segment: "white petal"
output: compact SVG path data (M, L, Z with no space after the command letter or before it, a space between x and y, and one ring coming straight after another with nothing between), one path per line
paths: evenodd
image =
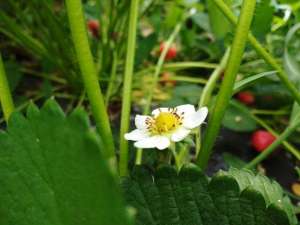
M146 132L142 130L136 129L130 132L131 133L126 133L124 136L126 140L138 141L144 139L148 137L148 136L147 132Z
M162 107L164 108L158 108L154 110L153 110L151 114L156 117L160 112L168 112L169 110L169 108Z
M172 133L171 140L174 142L178 142L184 139L190 132L190 130L183 127L178 128L173 134Z
M135 142L134 146L138 148L155 148L155 147L159 149L160 150L162 150L170 146L170 141L167 137L163 136L152 136Z
M193 105L189 104L184 104L186 105L181 105L176 107L178 115L179 113L179 116L182 112L184 115L184 116L188 116L196 112L195 109L195 107Z
M192 129L198 126L203 123L207 116L208 112L208 111L207 107L202 107L196 112L184 118L183 125L185 127L189 129Z
M168 138L164 136L159 136L155 139L157 140L156 143L156 147L160 150L162 150L168 148L170 146L170 142L169 138Z
M157 143L156 144L157 140L157 136L151 136L153 137L149 137L138 141L134 143L134 146L138 148L155 148Z
M151 117L142 115L136 115L135 120L135 126L139 129L143 130L147 129L146 120L148 118L152 119Z

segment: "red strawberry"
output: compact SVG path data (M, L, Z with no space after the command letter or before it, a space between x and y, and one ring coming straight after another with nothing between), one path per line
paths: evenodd
M94 36L92 37L98 38L99 36L99 31L100 25L98 20L92 19L88 21L87 26L88 24L88 29L91 33Z
M177 49L175 45L171 45L167 52L165 59L168 60L170 60L176 57L177 53ZM161 54L165 47L165 43L163 41L160 45L159 53Z
M267 131L263 130L257 130L252 134L251 143L255 150L259 152L261 152L263 151L276 140L276 137Z
M237 94L237 98L238 100L246 105L250 105L254 103L255 101L255 97L252 92L248 91L242 91L244 92L240 92Z

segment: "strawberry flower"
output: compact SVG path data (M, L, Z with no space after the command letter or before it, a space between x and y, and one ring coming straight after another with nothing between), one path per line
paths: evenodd
M140 115L136 115L135 120L135 125L137 129L125 134L125 139L128 140L135 141L134 146L138 148L157 148L161 150L168 148L172 142L177 142L181 141L188 136L191 130L201 125L207 117L208 111L207 107L203 107L196 111L194 106L189 104L185 104L174 108L159 108L152 111L152 116Z

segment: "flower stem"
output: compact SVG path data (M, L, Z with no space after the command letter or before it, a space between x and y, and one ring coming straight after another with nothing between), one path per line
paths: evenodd
M127 49L126 61L124 79L123 91L122 106L121 126L120 131L120 152L119 171L121 176L128 176L128 141L124 139L124 135L127 131L128 133L130 117L131 101L131 95L132 77L134 66L135 51L136 41L136 32L137 26L138 12L139 0L132 0L131 3L129 15L130 15L129 22L128 36Z
M223 81L218 95L216 101L213 111L209 120L208 127L206 131L202 148L197 157L197 162L200 167L204 169L207 165L209 158L211 154L213 145L220 128L222 120L232 94L235 80L239 68L246 43L249 30L252 20L255 8L256 1L250 0L244 0L243 3L240 16L232 46L227 67Z
M2 108L6 122L8 122L8 120L11 114L14 110L14 106L13 101L8 83L3 63L1 53L0 56L0 99Z
M143 150L141 149L137 149L135 161L136 166L137 165L141 165L142 163Z
M210 99L211 99L212 93L215 88L217 81L222 73L224 71L228 61L230 50L230 48L228 48L225 53L220 63L215 69L211 75L201 94L201 96L198 104L198 108L202 107L207 105ZM199 129L196 133L196 157L199 154L201 146L201 130Z
M110 126L109 120L100 87L94 63L92 55L90 50L85 23L85 22L81 0L66 0L67 11L69 19L70 27L73 41L82 76L83 83L87 93L88 98L90 102L94 118L103 143L104 143L103 151L105 156L113 161L115 160L115 155L113 138Z
M198 105L199 108L207 105L212 95L212 93L216 85L216 83L222 73L225 69L228 61L230 50L230 48L228 48L225 53L219 65L215 69L209 79L201 95Z
M165 58L169 49L175 38L179 32L181 28L182 24L182 22L179 22L175 27L173 31L168 39L165 44L165 46L158 60L155 70L152 83L150 89L149 87L149 92L146 100L146 104L143 111L143 114L149 114L150 109L153 96L154 90L159 80L159 75L161 71ZM140 165L142 161L142 149L138 149L136 155L136 162L135 160L136 165Z
M267 63L277 71L278 76L282 82L292 94L297 102L300 104L300 93L296 87L289 79L287 74L278 63L277 63L275 58L265 49L263 47L250 32L248 35L248 39L251 44L258 54L262 56ZM231 23L235 25L237 24L237 19L231 10L223 1L224 0L213 0L214 2L219 8Z
M298 118L285 129L283 133L279 136L277 138L271 145L262 152L255 158L244 167L249 169L252 168L259 163L268 157L279 145L295 131L300 124L300 114L298 114Z
M178 171L180 170L180 163L178 155L176 151L176 145L175 143L171 143L171 144L169 148L172 153L172 154L174 158L175 164Z

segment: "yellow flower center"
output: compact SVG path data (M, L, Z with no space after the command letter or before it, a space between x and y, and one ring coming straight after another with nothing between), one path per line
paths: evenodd
M154 135L159 134L165 134L175 130L176 129L182 124L183 117L182 114L179 116L176 111L178 111L175 109L169 109L168 112L161 112L154 118L152 118L148 120L146 120L146 124L148 125L148 129L150 133Z
M174 114L167 112L162 112L156 117L155 122L155 124L157 128L160 132L165 132L170 131L177 127L178 125L178 119Z

